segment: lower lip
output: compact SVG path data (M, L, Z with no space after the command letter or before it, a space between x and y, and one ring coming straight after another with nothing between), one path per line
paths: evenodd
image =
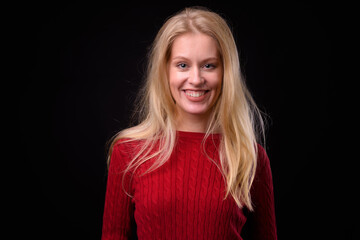
M186 94L184 90L183 92L187 99L193 102L200 102L204 100L207 96L209 92L210 91L205 92L205 94L201 96L197 97L193 97Z

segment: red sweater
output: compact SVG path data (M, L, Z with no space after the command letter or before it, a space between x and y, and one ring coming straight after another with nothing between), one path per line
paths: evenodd
M239 209L230 194L224 201L225 193L225 183L221 173L216 165L208 159L201 149L201 145L204 135L203 133L178 132L178 141L171 157L164 165L153 172L141 175L151 165L150 161L142 165L135 173L131 181L129 176L125 177L124 188L122 184L123 176L122 172L134 153L136 142L127 143L121 142L114 147L110 163L103 220L102 240L119 239L129 239L135 228L139 239L243 239L242 228L246 229L248 239L277 239L272 178L269 160L263 148L259 144L258 163L255 179L251 189L251 194L255 212L250 212L245 208ZM209 156L219 163L218 148L221 136L213 133L208 139L205 145L206 151ZM125 188L133 197L129 197L124 191Z

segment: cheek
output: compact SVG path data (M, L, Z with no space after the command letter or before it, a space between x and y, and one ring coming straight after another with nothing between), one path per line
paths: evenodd
M210 85L211 83L211 87L214 91L213 100L214 102L218 100L219 96L220 96L222 91L223 77L222 72L213 76L213 77L209 83Z
M215 73L207 76L207 78L208 86L215 90L216 90L216 92L220 91L222 87L222 80L223 76L222 76L221 72L219 73Z
M174 91L176 87L176 79L174 75L170 72L169 75L169 84L172 95L174 94L173 90Z
M223 82L223 72L222 67L221 69L218 73L217 76L217 80L218 90L220 93L222 88Z
M184 82L184 79L186 79L186 73L175 71L169 71L169 83L171 90L171 91L175 91L180 89Z
M174 74L173 70L172 72L170 67L168 70L168 79L171 92L173 89L174 81L175 79Z
M178 94L179 82L178 77L176 72L170 70L168 76L171 95L175 103L178 98L179 92Z

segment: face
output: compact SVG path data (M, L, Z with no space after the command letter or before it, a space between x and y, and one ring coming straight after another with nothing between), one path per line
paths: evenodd
M186 33L176 38L173 44L169 61L168 68L169 83L172 96L176 103L178 115L183 117L192 116L207 118L221 91L222 80L223 76L223 69L216 41L211 37L207 35L199 33Z

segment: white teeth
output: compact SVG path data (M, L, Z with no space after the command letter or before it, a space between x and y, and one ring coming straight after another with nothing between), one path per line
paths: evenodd
M185 94L192 97L199 97L204 95L205 93L205 91L185 91Z

